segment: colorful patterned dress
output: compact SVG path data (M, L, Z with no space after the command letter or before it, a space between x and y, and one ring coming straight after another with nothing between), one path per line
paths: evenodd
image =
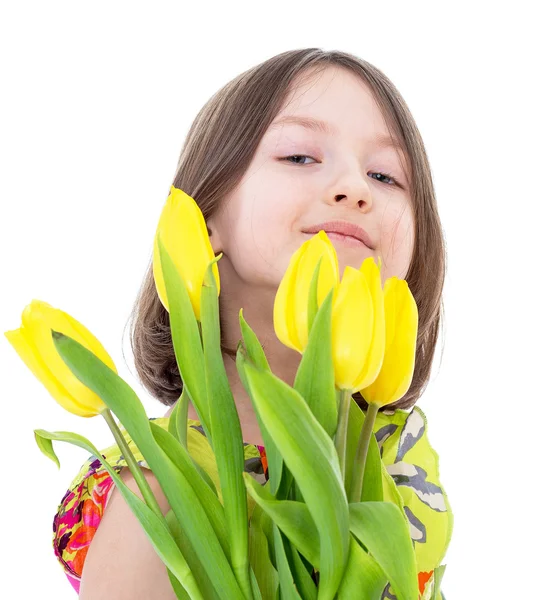
M438 457L428 441L426 419L422 411L415 406L410 412L402 410L379 412L374 425L374 432L380 448L383 463L395 484L394 489L398 491L397 500L403 507L410 523L417 561L420 590L422 594L434 568L440 565L448 547L453 527L453 516L447 496L440 483ZM53 546L55 555L74 589L79 593L83 565L91 542L100 522L114 487L113 481L96 456L89 456L61 500L53 521ZM207 439L199 421L188 419L188 452L206 470L219 490L220 484L213 456ZM245 470L263 485L268 480L267 457L263 446L244 443ZM115 444L101 451L102 456L118 472L128 464ZM127 433L122 429L123 434L139 465L149 467ZM167 430L169 417L149 419ZM385 600L397 599L388 585L383 594Z

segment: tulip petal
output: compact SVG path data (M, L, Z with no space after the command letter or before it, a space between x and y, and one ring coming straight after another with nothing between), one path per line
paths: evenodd
M295 324L300 348L306 348L308 341L309 326L308 321L308 298L314 271L320 259L323 258L320 268L317 290L317 303L319 308L332 287L339 283L337 255L333 246L325 232L321 230L318 234L303 244L300 249L301 257L298 267L298 274L296 280L296 288L294 297L295 311Z
M63 360L56 349L52 336L52 329L72 338L91 351L87 337L79 332L86 331L81 324L77 329L73 326L75 319L66 319L67 313L55 308L43 301L33 300L24 310L22 316L22 334L36 358L35 366L42 365L40 379L56 400L67 410L77 415L87 417L94 416L106 408L100 397L83 384L72 372ZM114 362L109 358L110 363Z
M322 255L323 259L319 276L317 295L319 309L326 297L333 287L339 285L340 278L339 275L339 267L337 255L335 248L330 240L324 230L320 230L317 236L324 242Z
M78 340L81 339L86 341L86 347L98 357L103 362L108 366L116 373L118 373L115 363L102 344L91 331L80 322L67 313L63 312L64 317L81 338L73 338Z
M168 300L167 295L165 282L161 267L159 248L157 240L158 236L157 232L154 238L153 257L153 264L152 264L154 280L157 293L160 300L167 312L169 312Z
M292 297L294 309L295 329L299 348L305 348L308 341L308 309L309 293L312 277L318 261L322 253L322 243L316 235L310 240L306 241L301 247L299 251L301 256L298 266L298 272L295 282L295 286ZM318 287L317 289L317 302L318 300ZM321 275L319 271L319 280Z
M292 255L289 265L281 281L276 294L274 304L274 327L277 338L286 346L302 353L303 349L299 344L295 330L295 322L294 291L298 274L298 267L302 254L299 250Z
M341 282L336 290L332 315L332 342L336 384L339 389L355 389L354 385L361 372L363 363L368 355L373 333L374 318L372 298L364 273L347 265Z
M386 338L385 354L381 370L377 378L370 386L359 390L368 403L373 402L382 406L395 402L403 396L409 388L413 377L415 362L416 345L418 326L418 311L417 306L406 281L393 277L386 281L384 291Z
M416 345L418 325L418 310L414 299L405 280L401 280L397 287L397 303L399 307L397 315L398 321L397 325L399 330L397 334L397 360L400 370L403 375L400 379L398 388L394 391L394 396L397 400L403 396L410 387L414 372Z
M384 357L385 349L385 317L383 293L381 282L380 269L376 264L372 256L363 261L360 270L364 275L368 284L372 299L374 318L372 338L368 355L365 361L361 372L355 384L355 389L360 389L369 385L374 381L380 372Z
M61 383L54 378L44 362L40 357L31 344L25 337L22 328L14 330L4 332L4 334L17 353L29 369L40 382L45 386L47 390L60 405L67 410L72 412L73 400ZM81 410L84 411L84 407L80 406Z
M317 303L319 308L331 289L339 283L339 276L337 255L333 246L325 233L322 229L318 234L305 242L299 248L292 256L290 262L277 291L274 306L274 325L277 337L284 345L302 353L308 343L309 325L309 296L312 279L319 260L323 258L320 266L317 285Z

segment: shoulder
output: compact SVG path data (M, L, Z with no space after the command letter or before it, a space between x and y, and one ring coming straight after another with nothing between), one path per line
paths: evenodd
M110 500L90 545L81 575L80 598L90 600L112 598L138 600L152 597L163 600L175 600L175 595L165 566L157 554L140 523L115 485ZM164 515L171 509L158 482L150 470L145 468L143 471ZM137 484L128 468L121 468L120 478L134 494L143 499Z
M113 488L113 481L98 459L90 457L84 464L78 474L61 500L53 521L53 544L54 552L72 586L78 593L83 565L89 546L101 519ZM107 457L108 451L103 451L103 457Z
M90 546L107 507L117 495L117 491L110 476L97 457L90 455L70 484L59 504L53 520L53 545L54 553L75 591L79 593L83 568ZM120 475L134 492L140 494L139 490L132 488L134 481L123 456L118 446L114 444L100 451L102 456ZM162 492L153 475L149 470L142 456L126 432L122 431L140 466L144 467L144 472L154 492L158 492L158 502ZM168 418L151 419L157 424L166 429L168 425Z
M451 539L453 527L453 515L446 491L440 480L440 467L438 454L431 445L428 436L428 423L425 415L421 408L415 406L409 411L402 410L379 412L374 427L374 431L387 472L394 482L402 500L403 508L409 523L419 568L423 572L428 572L440 565L444 557Z

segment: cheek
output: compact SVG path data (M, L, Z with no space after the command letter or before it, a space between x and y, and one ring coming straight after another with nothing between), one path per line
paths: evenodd
M309 189L303 189L298 183L298 177L280 177L278 171L264 166L255 170L248 169L253 174L246 179L243 186L230 198L227 211L223 216L221 226L226 251L239 275L246 280L280 282L291 256L306 239L299 231L304 225L309 224L308 212L312 194Z
M401 278L405 278L412 256L415 234L411 207L408 206L404 207L397 207L390 210L386 209L380 224L380 230L381 242L380 246L383 262L382 277L383 281L390 277L395 276Z
M239 221L235 226L242 231L253 232L256 245L261 247L265 242L269 245L282 242L295 226L302 208L303 198L294 188L278 178L271 177L269 173L262 173L262 178L248 186L239 208Z
M388 202L382 212L380 226L382 241L395 242L399 244L401 240L409 238L410 242L413 236L413 220L411 208L407 203L399 203L394 201Z
M285 211L289 208L277 200L276 196L270 193L266 194L262 193L258 196L246 199L237 206L233 206L229 216L222 224L226 241L226 252L229 256L234 268L242 279L249 281L274 281L278 280L279 261L291 230L291 224Z

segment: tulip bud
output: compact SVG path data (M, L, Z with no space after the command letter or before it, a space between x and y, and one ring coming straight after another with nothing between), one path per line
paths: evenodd
M333 287L339 284L339 270L336 252L325 232L321 230L309 240L303 243L299 249L294 253L277 291L274 304L274 326L277 337L284 345L302 353L307 345L309 332L308 313L308 306L311 281L319 259L323 258L319 272L317 288L317 303L319 307Z
M94 417L108 408L99 396L83 384L73 373L60 356L55 346L52 336L52 330L59 332L75 340L94 354L117 374L117 370L113 361L97 338L83 325L62 310L54 308L46 302L34 300L22 312L22 323L19 329L4 332L5 336L27 366L53 397L65 410L82 417Z
M157 237L159 236L188 291L196 318L200 321L200 305L201 291L206 270L210 263L215 257L210 241L206 224L202 212L193 198L180 189L171 186L171 190L163 209L158 224L154 241L153 262L153 273L158 295L165 309L169 312L166 288L162 271ZM213 266L213 272L218 290L220 294L220 277L216 262Z

